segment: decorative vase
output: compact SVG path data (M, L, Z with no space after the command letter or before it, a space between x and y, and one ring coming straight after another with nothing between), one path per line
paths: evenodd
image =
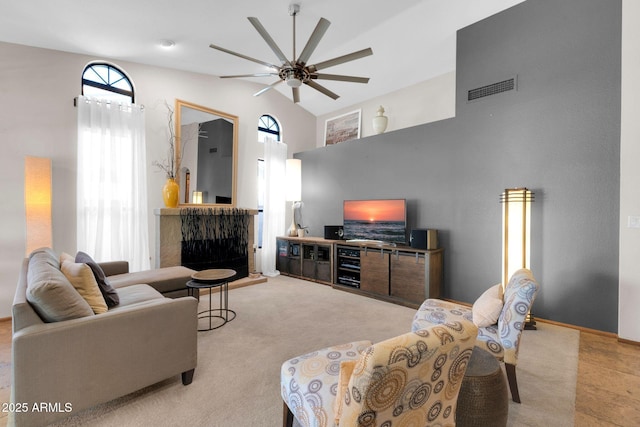
M164 203L167 208L175 208L178 206L179 196L179 185L176 183L175 178L168 178L163 188L163 197Z
M383 133L386 129L388 121L388 118L384 114L385 110L381 105L377 111L377 115L372 119L373 129L375 134L379 134Z

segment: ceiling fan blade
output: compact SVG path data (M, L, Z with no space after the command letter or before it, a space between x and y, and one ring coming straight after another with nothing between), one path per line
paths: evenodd
M351 76L341 75L327 74L321 73L323 74L311 74L311 79L327 80L342 81L347 82L364 83L368 83L369 79L368 77L363 77Z
M253 17L248 17L248 19L255 28L266 42L278 58L281 61L282 65L289 64L289 61L266 30L262 25L257 18Z
M279 80L277 81L255 93L253 96L259 96L264 93L276 86L277 84L282 83L283 80Z
M311 35L299 57L296 62L299 65L304 66L307 62L314 51L327 30L331 23L324 18L320 18L318 23Z
M311 73L314 73L318 70L327 68L347 62L374 54L371 48L367 48L362 50L338 57L312 65L309 65L308 68Z
M256 73L254 74L236 75L232 75L218 76L221 78L236 78L255 77L259 77L276 76L279 74L275 73Z
M271 68L278 69L279 69L279 67L273 64L262 61L242 54L235 52L232 51L213 44L209 44L211 45L209 47L229 54L260 64Z
M335 100L339 98L339 95L338 95L326 88L318 84L312 80L309 80L304 82L306 84L324 94L330 97Z
M299 89L298 87L293 87L292 90L293 95L293 99L294 103L298 103L300 102Z

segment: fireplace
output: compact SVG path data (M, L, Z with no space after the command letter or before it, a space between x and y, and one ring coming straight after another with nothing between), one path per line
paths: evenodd
M249 273L255 270L253 255L254 229L254 217L258 210L214 207L192 207L156 209L156 267L182 265L197 270L216 268L227 268L235 270L238 274L236 278L247 277Z
M249 272L248 259L249 250L247 245L249 220L243 209L195 208L182 208L180 212L182 238L181 243L181 264L192 269L201 270L216 268L224 268L236 270L236 279L247 277Z

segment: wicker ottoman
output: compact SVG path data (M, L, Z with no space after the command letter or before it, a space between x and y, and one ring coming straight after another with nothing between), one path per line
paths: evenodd
M463 379L457 402L456 417L456 426L461 427L471 426L484 427L503 427L507 425L508 411L508 393L507 384L499 362L489 352L475 346L471 358Z

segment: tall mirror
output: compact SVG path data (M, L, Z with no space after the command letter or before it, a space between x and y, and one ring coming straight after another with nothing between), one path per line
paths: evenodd
M176 155L181 156L179 180L181 205L194 204L220 205L232 207L236 205L236 194L238 117L222 112L181 100L176 100L175 113Z

